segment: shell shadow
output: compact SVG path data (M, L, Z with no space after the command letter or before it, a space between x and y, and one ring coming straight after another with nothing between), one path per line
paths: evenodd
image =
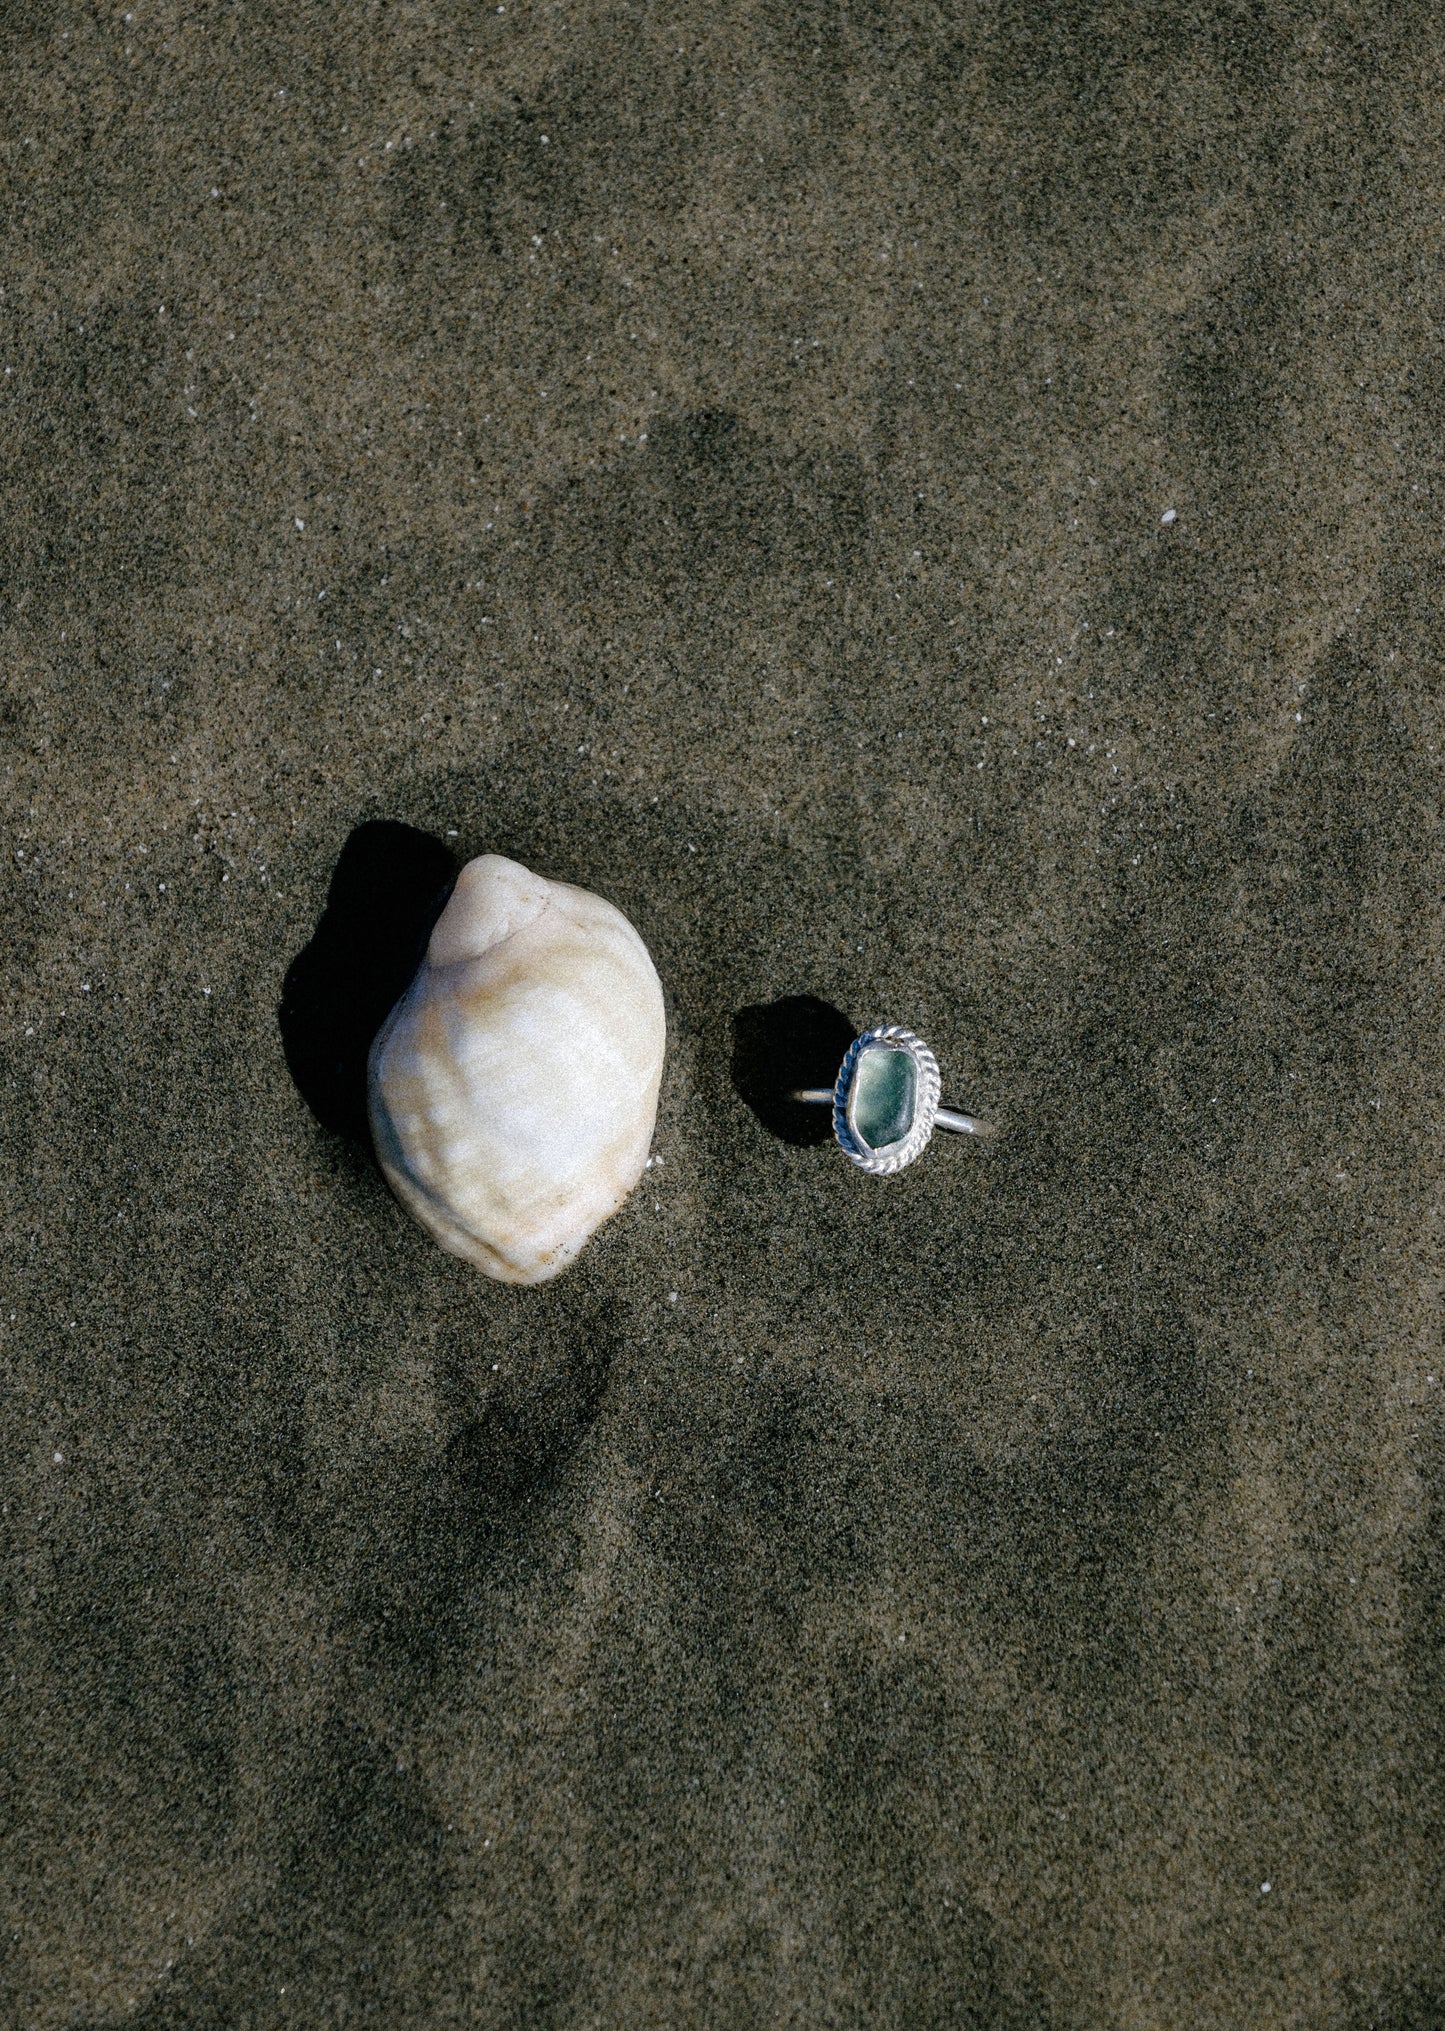
M814 995L797 995L741 1008L732 1017L733 1047L730 1071L734 1090L768 1131L786 1143L800 1147L821 1145L833 1135L831 1109L792 1100L790 1094L797 1088L833 1086L842 1060L858 1033L849 1018L831 1004Z
M458 870L454 854L430 833L394 820L371 820L356 826L347 838L331 878L326 905L311 938L287 969L277 1015L285 1057L293 1081L314 1117L328 1130L369 1146L366 1100L366 1061L373 1037L415 973L432 928L451 893Z

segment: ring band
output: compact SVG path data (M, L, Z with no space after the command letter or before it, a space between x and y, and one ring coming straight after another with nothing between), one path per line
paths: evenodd
M962 1134L985 1135L989 1132L987 1125L979 1119L955 1110L939 1107L934 1115L934 1127ZM836 1096L833 1088L793 1089L787 1097L796 1102L813 1104L832 1105Z
M871 1175L891 1175L917 1159L937 1128L978 1137L989 1134L988 1124L965 1112L940 1106L940 1071L934 1054L916 1034L897 1024L873 1028L856 1038L845 1057L833 1088L794 1088L789 1097L799 1103L833 1106L835 1138L853 1163Z

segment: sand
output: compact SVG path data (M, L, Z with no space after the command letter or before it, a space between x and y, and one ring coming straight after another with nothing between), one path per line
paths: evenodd
M1434 7L617 5L12 5L3 9L0 620L4 651L3 1512L7 1598L0 2020L29 2031L270 2027L969 2027L969 2031L1428 2031L1445 2021L1441 915L1442 24ZM336 998L337 1050L278 1026L283 981L316 932L346 842L372 820L426 835L404 874L493 850L607 895L637 923L666 983L671 1040L652 1172L569 1272L541 1289L500 1288L439 1251L391 1199L345 1106L365 1022ZM872 1021L908 1023L938 1052L948 1099L998 1124L987 1145L941 1137L897 1179L869 1180L759 1093L775 1002L805 998L813 1045Z

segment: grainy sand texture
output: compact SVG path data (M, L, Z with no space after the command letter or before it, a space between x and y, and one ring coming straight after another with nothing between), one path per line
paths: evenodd
M4 816L0 1290L5 1618L0 1837L0 2022L33 2031L637 2031L1436 2031L1445 2021L1441 890L1445 16L1433 5L752 0L5 2L0 11L0 777ZM509 1290L442 1253L390 1198L356 1122L368 1016L450 863L489 850L604 894L638 925L666 986L670 1040L653 1170L555 1284ZM867 1179L763 1090L778 1064L891 1020L922 1033L991 1143L941 1137L898 1178Z

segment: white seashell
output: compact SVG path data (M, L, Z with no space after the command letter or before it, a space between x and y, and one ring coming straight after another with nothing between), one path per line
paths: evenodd
M395 1195L440 1244L502 1282L535 1283L553 1276L574 1258L597 1227L621 1206L642 1173L654 1127L665 1045L665 1016L660 982L643 940L617 908L583 889L539 877L508 858L486 854L468 863L432 933L422 966L373 1042L369 1060L369 1109L377 1155Z

